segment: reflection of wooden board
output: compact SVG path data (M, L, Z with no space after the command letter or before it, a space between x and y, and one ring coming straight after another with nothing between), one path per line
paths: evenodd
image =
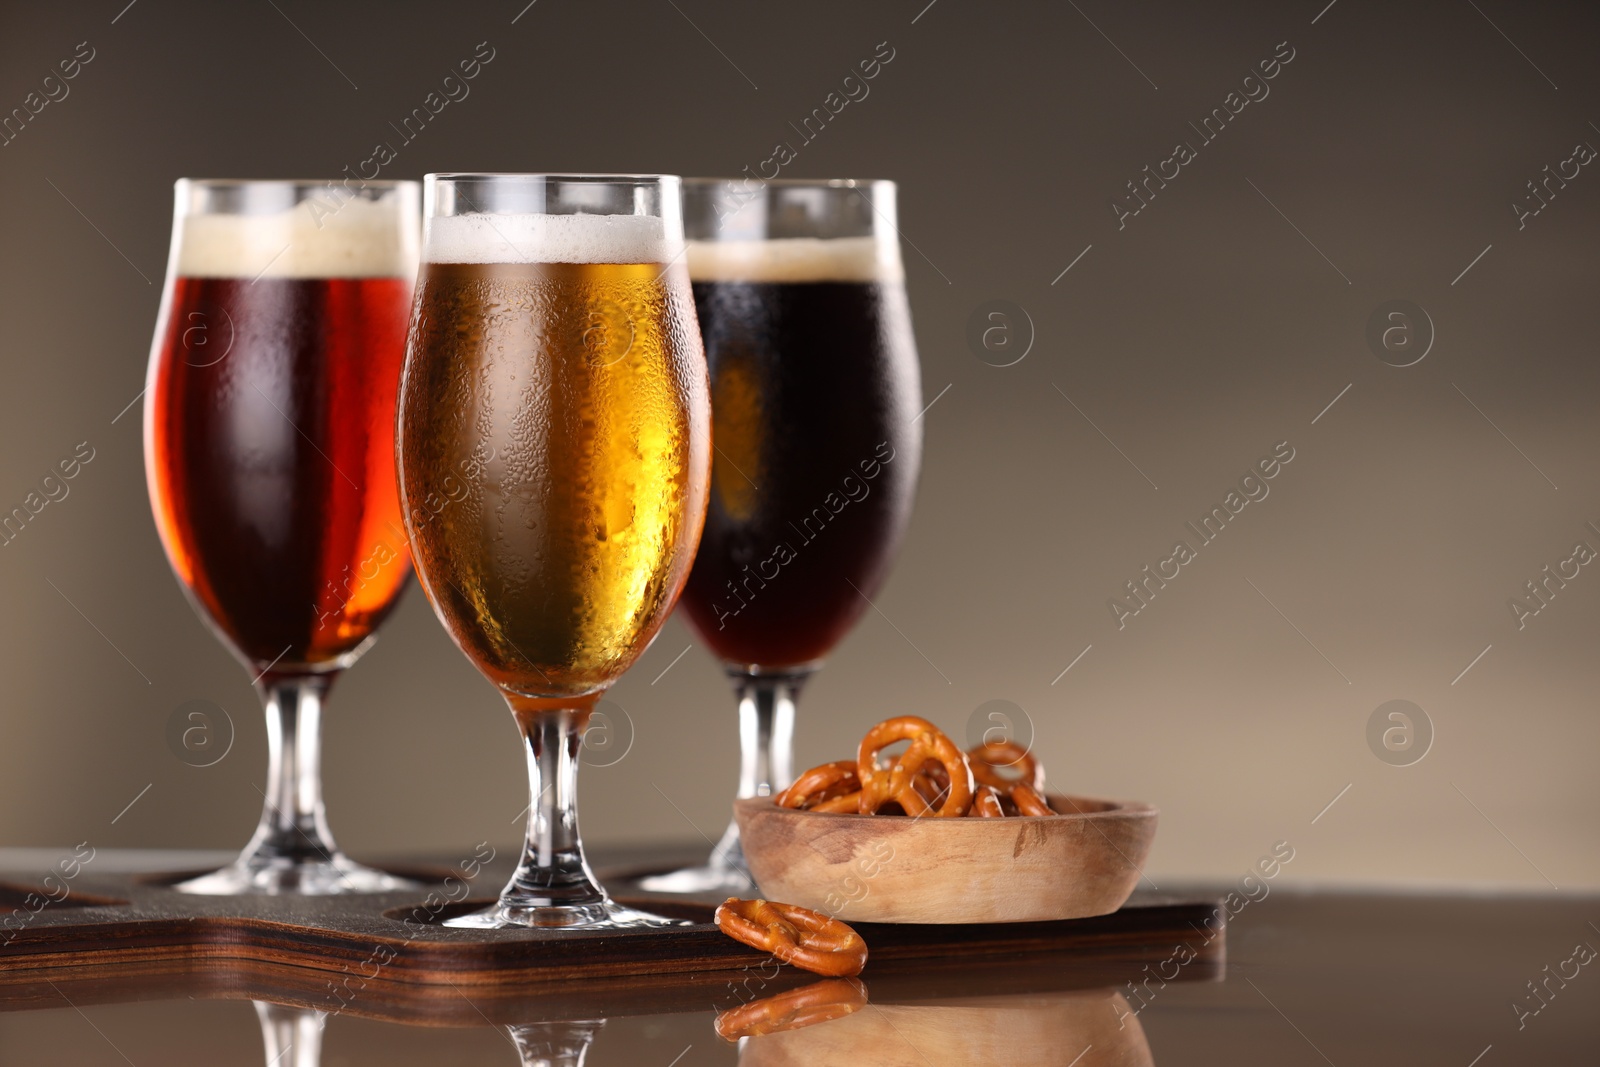
M0 1012L187 999L251 1000L350 1016L431 1027L471 1027L552 1021L720 1011L820 981L815 975L787 967L769 981L755 968L488 987L425 986L382 979L340 986L346 976L296 966L199 959L183 963L98 970L99 978L80 971L0 975ZM940 1002L985 997L1004 999L1097 990L1121 990L1144 977L1141 964L1082 961L1041 958L1002 962L995 958L974 963L874 965L864 975L873 1004ZM1224 967L1218 959L1190 962L1173 981L1217 981Z
M629 894L625 875L605 878L618 896L656 912L694 920L692 926L619 932L455 930L437 921L488 903L486 890L510 876L508 863L489 863L467 899L433 909L420 906L430 890L350 897L201 897L174 892L159 878L82 870L64 900L40 906L36 878L15 870L0 876L0 917L21 911L28 920L0 936L0 1007L38 1006L75 987L94 1000L159 995L265 996L310 1007L384 1016L391 1010L440 1021L481 1022L482 1005L536 988L551 1017L621 995L649 1011L689 1010L748 998L734 993L738 973L768 958L722 935L711 923L709 903ZM942 973L967 990L976 972L989 982L1022 983L1022 988L1082 988L1130 981L1145 963L1167 958L1176 939L1200 944L1195 931L1214 915L1215 900L1136 897L1113 915L1064 922L970 926L859 925L872 953L866 976L875 986L909 982L938 996ZM1217 935L1187 969L1195 977L1215 977L1223 957L1223 937ZM810 979L785 968L772 992Z

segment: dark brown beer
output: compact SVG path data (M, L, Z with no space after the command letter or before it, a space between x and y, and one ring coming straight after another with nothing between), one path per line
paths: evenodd
M395 403L412 285L407 278L189 277L174 277L147 398L147 475L158 528L174 571L225 640L252 663L285 667L333 664L364 642L392 608L409 572L409 555L400 518L394 464Z
M814 663L822 659L853 625L885 578L909 515L920 460L919 381L907 299L901 281L695 281L693 288L712 381L713 479L705 529L683 601L694 630L726 663L771 668Z

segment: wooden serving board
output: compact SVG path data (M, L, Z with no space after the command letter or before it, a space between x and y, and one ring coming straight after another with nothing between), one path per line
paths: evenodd
M217 995L252 995L329 1010L381 1015L391 1010L448 1020L465 1009L478 1024L499 998L522 1000L538 986L552 1013L615 1001L622 992L640 1010L698 1009L742 999L732 993L740 971L759 967L770 958L726 937L710 922L714 902L632 892L628 870L605 870L601 877L620 901L694 922L684 927L620 931L549 930L481 931L446 928L441 920L485 906L510 873L509 860L486 864L474 883L455 882L457 899L448 901L440 883L403 893L324 897L208 897L177 893L169 884L196 871L132 875L83 869L64 898L45 904L44 872L0 871L0 916L27 916L0 928L0 1006L28 1006L79 990L102 990L115 1000L139 982L231 990ZM1137 896L1114 915L1060 922L945 926L858 924L872 952L866 977L877 983L915 974L918 981L944 973L1032 974L1024 984L1085 988L1133 979L1143 963L1168 958L1178 940L1195 945L1199 957L1186 967L1192 977L1216 977L1225 953L1216 899ZM449 868L390 865L398 874L440 879ZM772 992L812 979L787 967Z

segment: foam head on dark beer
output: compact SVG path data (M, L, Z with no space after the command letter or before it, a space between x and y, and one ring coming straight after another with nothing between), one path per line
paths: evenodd
M697 282L793 283L798 282L903 282L903 271L897 242L865 236L827 239L809 238L780 238L757 240L690 241L687 256L691 279Z

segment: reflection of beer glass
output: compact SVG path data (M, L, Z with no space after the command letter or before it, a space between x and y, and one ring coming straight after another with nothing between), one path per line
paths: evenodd
M518 1052L522 1067L583 1067L587 1054L599 1031L605 1026L605 1019L515 1024L506 1027L506 1032Z
M402 498L419 579L449 633L475 666L499 687L517 719L526 744L532 797L524 857L496 907L452 922L477 926L618 926L662 921L613 905L586 866L577 827L577 746L596 701L649 644L679 595L701 533L709 474L709 412L705 369L682 252L680 186L675 177L492 175L435 175L427 178L424 260L401 390L398 443Z
M803 682L861 615L884 580L908 519L921 454L919 373L895 227L894 183L785 181L767 183L691 180L684 185L688 261L711 375L715 454L706 528L682 602L692 627L722 662L738 694L742 761L737 797L769 795L790 782L794 701ZM655 891L735 890L748 884L735 825L730 825L707 867L648 878L642 885Z
M318 1010L296 1008L263 1001L253 1001L262 1032L267 1067L320 1067L321 1039L328 1015Z
M267 712L270 761L262 820L246 851L229 867L178 886L197 893L331 893L388 890L410 884L352 863L334 846L323 811L319 765L321 703L334 679L370 645L410 573L394 474L393 418L417 248L416 183L368 183L356 191L326 183L178 181L171 258L150 363L145 406L146 469L152 507L169 561L197 610L253 675Z

